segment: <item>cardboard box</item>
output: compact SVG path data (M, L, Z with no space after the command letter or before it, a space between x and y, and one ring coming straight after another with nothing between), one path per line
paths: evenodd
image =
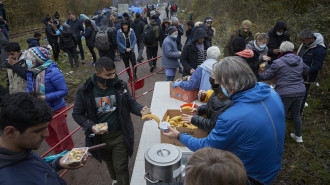
M189 103L195 101L198 97L198 89L191 91L186 91L179 87L173 88L172 86L174 82L171 82L170 85L170 97L176 99Z
M205 131L199 128L195 129L192 129L184 127L178 127L177 130L182 133L186 133L194 137L199 138L204 138L208 136L208 133ZM190 114L190 111L188 110L183 110L181 113L180 110L174 109L168 109L165 114L162 120L163 120L164 122L169 114L170 118L184 114ZM161 134L161 143L167 143L172 144L178 146L184 146L183 144L176 139L170 139L162 133L164 132L160 130Z

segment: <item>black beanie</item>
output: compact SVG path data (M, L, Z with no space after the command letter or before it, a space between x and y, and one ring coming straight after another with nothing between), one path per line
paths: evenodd
M235 53L239 52L244 50L246 45L245 41L246 40L241 37L238 37L234 39L232 43L233 48Z

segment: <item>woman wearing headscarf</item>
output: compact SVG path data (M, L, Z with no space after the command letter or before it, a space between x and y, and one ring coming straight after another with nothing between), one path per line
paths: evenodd
M40 47L33 47L26 51L25 55L26 63L28 67L27 72L27 92L33 92L39 94L40 98L46 101L51 108L54 112L54 116L58 114L66 109L66 104L64 98L68 93L68 89L63 75L59 69L57 63L53 63L51 59L50 61L51 56L50 51L44 48ZM67 111L58 116L50 122L48 128L49 132L49 136L45 140L51 148L69 134L69 132L66 121ZM54 149L54 153L56 154L66 150L70 151L74 146L73 141L71 137L68 137L63 143L59 145Z

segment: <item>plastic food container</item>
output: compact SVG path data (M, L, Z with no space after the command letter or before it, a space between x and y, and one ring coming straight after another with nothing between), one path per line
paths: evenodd
M69 153L64 161L67 165L68 163L70 167L80 166L78 165L80 165L82 160L87 153L88 151L88 147L82 147L80 148L73 148Z
M192 107L193 105L193 103L186 103L188 104L184 104L180 106L181 108L186 107ZM199 107L198 106L196 103L193 108Z
M168 126L169 126L171 125L167 122L161 122L159 125L160 129L164 132L166 132L168 130Z
M100 131L104 131L108 129L108 124L106 123L98 123L100 124L96 124L96 126L99 130L100 128Z

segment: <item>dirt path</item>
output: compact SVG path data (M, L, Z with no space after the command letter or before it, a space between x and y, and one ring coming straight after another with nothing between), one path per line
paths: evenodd
M94 157L89 157L88 161L84 167L79 169L67 172L63 177L68 185L92 185L96 184L101 185L109 185L112 181L105 165L105 163L100 163L93 158ZM129 171L131 176L134 165L137 150L141 134L144 121L139 117L132 115L133 124L134 124L135 137L134 152L132 156L129 160ZM165 75L162 71L162 73L155 75L150 78L146 79L144 87L136 92L138 96L139 95L154 87L155 82L160 81L165 81ZM85 146L85 137L84 133L81 128L77 133L73 135L74 144L77 147ZM145 64L137 69L137 75L140 79L145 76L150 74L149 69L149 65ZM136 100L142 105L150 106L153 92L151 92ZM78 127L78 124L73 120L72 115L72 109L68 113L67 121L70 132L71 132ZM45 142L43 144L36 152L41 155L50 148ZM117 70L119 72L125 69L123 61L115 62ZM161 14L160 18L163 19L165 15L164 7L162 7L158 10L162 13ZM125 74L121 75L120 78L127 81L129 75ZM161 68L161 59L158 59L157 64L157 70ZM158 51L158 56L162 56L161 47ZM143 54L144 59L147 60L146 53L146 48ZM185 36L182 37L182 42L186 40ZM137 46L134 51L137 55ZM61 170L59 174L62 172Z

